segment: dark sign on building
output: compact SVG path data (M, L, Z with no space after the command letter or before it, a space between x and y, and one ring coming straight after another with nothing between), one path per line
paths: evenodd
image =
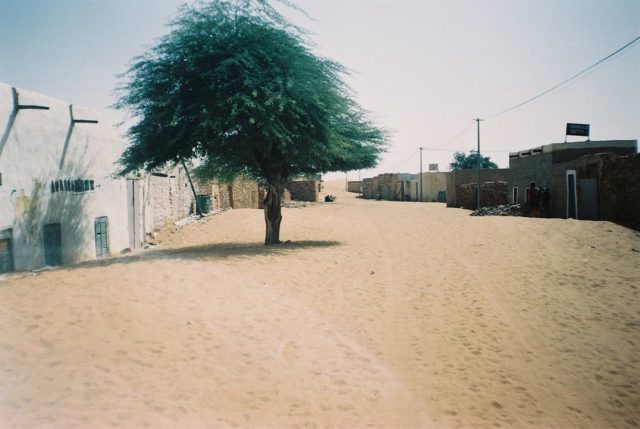
M590 127L591 125L587 124L567 123L566 128L566 135L578 136L582 136L589 137Z

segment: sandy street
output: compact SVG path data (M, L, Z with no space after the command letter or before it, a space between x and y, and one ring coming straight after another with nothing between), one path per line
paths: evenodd
M435 203L410 203L363 200L341 191L345 183L329 183L326 190L338 196L336 203L320 202L311 207L285 209L281 239L292 241L282 246L263 247L264 218L260 210L231 210L162 236L160 249L36 274L20 274L0 279L0 428L67 428L396 427L622 428L640 426L640 233L610 223L551 219L469 217L469 212Z

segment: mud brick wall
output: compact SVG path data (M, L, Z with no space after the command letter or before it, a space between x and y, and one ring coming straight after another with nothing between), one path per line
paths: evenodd
M490 207L507 204L507 182L503 181L497 181L493 182L486 182L482 183L481 192L481 207ZM476 209L476 183L470 183L468 184L459 185L457 191L458 200L462 207L468 209Z
M347 187L348 192L359 193L361 192L362 185L362 181L349 181Z
M375 197L375 195L373 185L373 178L367 178L362 180L363 188L363 198L370 199L376 198Z
M309 201L314 202L318 200L319 194L322 189L322 185L320 181L312 180L306 180L302 181L290 181L284 186L290 193L292 200L305 201Z

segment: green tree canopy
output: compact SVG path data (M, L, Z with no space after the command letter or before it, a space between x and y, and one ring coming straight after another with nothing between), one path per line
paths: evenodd
M477 151L471 150L468 155L463 152L456 151L453 157L453 161L449 164L449 168L453 170L470 169L477 168L478 159L478 155ZM495 163L490 160L490 157L486 156L480 156L481 168L490 169L496 169L499 167Z
M129 109L137 122L128 130L131 143L121 158L123 173L139 169L151 170L169 163L197 158L201 160L200 175L212 177L229 177L239 173L266 180L268 190L265 202L266 244L278 243L281 215L280 198L286 178L298 175L368 168L376 164L385 147L387 132L374 125L368 114L353 99L352 93L343 80L347 70L340 64L313 54L305 33L286 22L266 0L220 0L195 7L184 8L172 25L172 30L147 52L134 60L125 77L117 107Z

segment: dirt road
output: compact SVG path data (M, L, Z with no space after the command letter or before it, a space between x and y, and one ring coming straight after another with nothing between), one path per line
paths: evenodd
M262 247L264 227L262 211L231 210L162 237L160 249L32 275L16 275L0 282L0 428L204 427L635 427L640 423L640 233L606 222L468 216L469 212L440 205L362 200L343 192L340 184L328 184L328 191L339 196L336 202L285 210L281 238L292 242L276 247Z

